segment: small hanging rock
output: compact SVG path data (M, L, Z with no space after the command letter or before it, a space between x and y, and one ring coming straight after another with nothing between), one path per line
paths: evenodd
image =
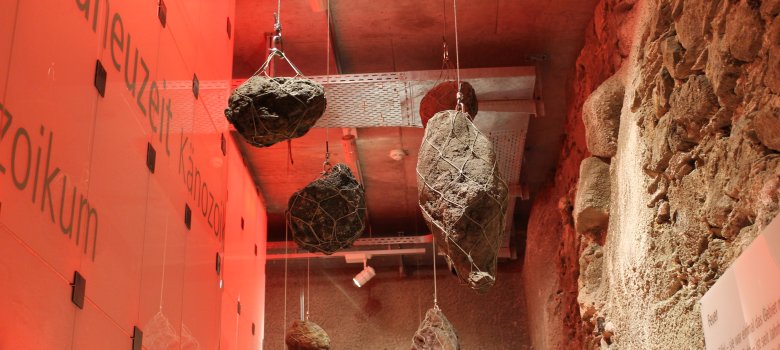
M295 320L291 326L286 330L285 340L288 350L326 350L330 349L330 339L326 332L321 327L315 323L310 321Z

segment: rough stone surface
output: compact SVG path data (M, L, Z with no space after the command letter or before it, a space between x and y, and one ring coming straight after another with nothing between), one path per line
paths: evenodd
M508 190L498 171L495 152L491 141L477 129L464 112L445 111L439 113L429 121L419 153L417 166L419 203L425 220L436 239L438 249L443 252L457 276L475 290L483 292L494 284L497 255L504 229Z
M330 349L330 339L328 335L320 326L313 322L307 321L295 320L288 329L285 336L285 342L288 350L326 350Z
M578 233L587 233L598 235L607 228L609 219L610 189L610 183L609 164L597 157L590 157L583 160L580 166L579 178L577 186L577 192L574 207L574 215L575 227Z
M436 114L443 111L454 109L457 103L457 97L458 85L456 81L445 81L435 86L424 95L420 103L420 114L423 127L425 127L430 119ZM468 82L462 81L461 92L463 96L462 102L466 112L472 120L478 114L478 102L474 88Z
M413 338L411 350L456 350L460 349L458 335L455 329L439 308L431 308L426 313L425 318L420 325Z
M619 68L599 48L622 39L618 8L622 1L601 0L593 21L610 30L589 34L579 60L566 131L568 135L553 184L536 198L529 221L525 271L531 332L535 348L600 349L697 349L704 348L699 300L763 228L780 212L780 96L780 1L726 0L639 0L633 4L638 21L636 34L628 57L622 61L630 108L622 111L615 155L610 159L611 192L608 227L601 242L588 235L571 234L572 201L570 191L578 176L574 167L584 155L585 145L578 107L598 82ZM544 261L558 261L553 269L544 269ZM558 336L536 336L538 332L560 332ZM544 273L557 275L544 281ZM570 294L578 295L575 301L566 297ZM556 295L547 299L535 295ZM572 277L578 282L573 289Z
M326 107L326 101L323 87L311 80L299 78L269 78L262 76L253 76L240 85L230 96L228 102L228 107L225 111L226 117L247 142L257 147L267 147L279 142L303 136L314 125L324 112Z
M583 108L583 118L585 125L588 148L593 155L608 158L614 156L617 147L618 129L620 121L620 115L623 103L624 95L624 88L620 75L616 75L607 80L592 93L585 102Z
M348 247L363 233L366 225L365 218L366 214L365 191L363 187L355 178L347 165L339 162L320 177L292 195L288 203L288 220L293 239L301 248L313 252L319 252L329 255L340 249Z

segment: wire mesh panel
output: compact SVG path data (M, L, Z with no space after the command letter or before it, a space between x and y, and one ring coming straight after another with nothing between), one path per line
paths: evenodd
M445 111L439 113L430 120L426 128L418 158L417 168L419 203L425 220L436 239L439 250L443 252L450 267L461 280L477 291L484 292L495 283L497 257L504 229L508 189L499 172L496 156L491 141L476 128L464 112Z
M458 336L456 330L438 307L433 307L426 312L425 318L414 335L411 348L413 350L456 350L460 349Z

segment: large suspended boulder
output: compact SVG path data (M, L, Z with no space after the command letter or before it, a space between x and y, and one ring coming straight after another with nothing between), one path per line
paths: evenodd
M288 222L294 241L303 249L313 252L321 252L329 255L340 249L348 247L362 234L365 228L366 205L364 188L353 176L348 166L339 162L317 179L292 195L288 203Z
M326 350L330 349L330 339L326 332L321 327L315 323L310 321L295 320L287 330L285 336L285 342L288 350Z
M437 306L427 311L425 318L414 335L412 342L411 350L456 350L460 349L458 336L455 329Z
M272 78L261 76L252 76L237 88L230 96L228 102L228 107L225 111L226 117L241 135L251 144L258 147L267 147L279 142L303 136L314 125L324 112L326 107L326 100L323 87L313 81L302 78L288 78L284 77Z
M437 113L456 108L457 100L458 85L456 81L447 81L436 85L425 94L421 101L420 108L420 114L423 127L425 127L430 119ZM466 113L473 119L478 112L478 103L475 90L468 82L462 82L461 92L463 93L463 98L462 102Z
M484 292L495 283L497 257L505 224L505 212L507 204L507 186L499 173L492 142L478 130L463 112L445 111L436 114L428 123L419 153L417 167L419 202L423 215L431 231L435 235L438 248L443 252L451 268L461 280L477 291Z

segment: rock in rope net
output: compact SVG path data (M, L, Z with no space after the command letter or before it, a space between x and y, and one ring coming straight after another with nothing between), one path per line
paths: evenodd
M348 247L361 235L365 228L365 221L366 209L364 188L355 178L352 174L349 167L340 162L327 171L319 178L292 195L288 203L288 222L294 241L303 249L313 252L321 252L329 255L340 249Z
M143 330L143 344L146 349L153 350L165 350L174 347L178 347L179 343L179 338L176 330L168 319L160 309L147 323Z
M411 349L414 350L456 350L460 349L458 336L455 329L437 306L428 310L424 319L413 337Z
M238 87L230 96L228 102L228 107L225 111L226 118L249 143L258 147L266 147L282 141L303 136L314 125L324 112L326 107L326 100L322 86L308 79L295 77L291 78L282 77L272 78L260 75L256 75L251 77Z
M285 336L285 340L288 350L325 350L330 349L330 339L326 332L321 327L315 323L310 321L295 320L287 330Z
M429 121L419 153L417 165L419 204L428 227L435 236L438 249L443 252L451 270L474 290L484 292L495 283L497 256L505 224L505 211L507 204L507 186L498 171L496 157L491 141L477 129L464 112L450 111L439 112Z
M437 113L455 108L457 101L458 84L454 81L445 81L435 86L425 94L421 101L420 108L420 114L423 127L425 127L430 119ZM475 91L471 85L467 82L462 82L461 92L463 93L463 98L462 102L465 108L465 112L469 114L471 118L475 117L478 111L478 102Z

